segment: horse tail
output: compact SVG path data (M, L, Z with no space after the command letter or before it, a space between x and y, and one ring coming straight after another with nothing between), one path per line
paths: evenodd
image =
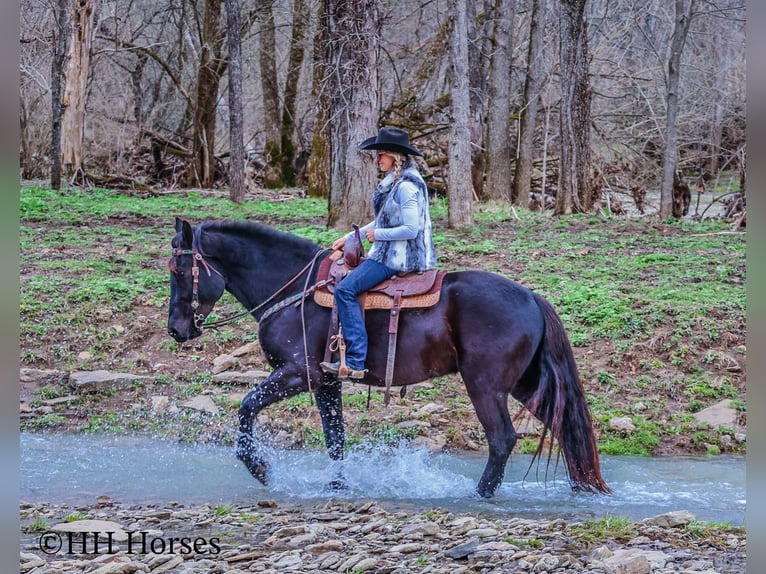
M537 369L539 377L536 389L527 396L523 402L533 415L543 422L543 432L532 463L541 456L548 431L557 439L565 462L570 483L573 489L596 493L611 493L601 474L596 441L586 399L570 343L560 318L548 301L534 293L534 298L543 315L545 326L543 338L538 351Z

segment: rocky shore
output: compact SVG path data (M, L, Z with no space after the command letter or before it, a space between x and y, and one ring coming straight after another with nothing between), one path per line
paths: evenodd
M162 505L125 505L102 496L96 504L87 506L22 502L20 506L21 537L20 572L30 574L86 573L90 574L171 573L309 573L450 574L473 573L566 574L579 573L608 574L742 574L746 568L746 538L744 529L697 522L691 514L681 510L636 522L611 518L579 522L560 520L508 518L435 509L419 511L384 506L377 502L330 499L311 506L262 500L248 506L187 506L172 502Z

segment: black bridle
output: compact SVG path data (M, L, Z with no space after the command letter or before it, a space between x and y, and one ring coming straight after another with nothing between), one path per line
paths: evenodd
M263 302L255 307L227 318L205 324L207 316L197 312L199 305L199 267L198 262L202 264L210 277L212 275L211 270L226 280L222 273L213 266L207 262L202 252L193 246L190 250L179 247L174 249L172 255L176 257L183 255L192 255L192 276L193 280L191 305L194 316L194 326L201 330L205 327L210 328L216 328L233 322L257 311L272 301L298 280L303 273L313 269L321 255L330 250L326 249L317 251L312 259L297 274ZM323 281L308 287L304 285L303 291L274 304L263 313L260 321L292 304L302 300L316 289L329 282Z

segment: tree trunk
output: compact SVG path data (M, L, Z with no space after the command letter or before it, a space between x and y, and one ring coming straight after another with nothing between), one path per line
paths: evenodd
M206 0L202 34L202 41L194 114L194 131L192 152L194 160L193 169L190 175L190 186L213 187L215 179L215 136L217 112L218 93L221 75L226 67L221 52L225 38L224 29L221 25L222 0Z
M228 70L229 90L230 142L229 175L230 199L238 203L243 201L245 192L244 181L244 136L242 106L242 77L241 54L241 20L239 0L226 0L229 60Z
M314 132L312 137L311 152L308 163L307 196L312 197L321 197L329 200L330 192L330 150L329 119L330 95L325 86L325 75L330 73L325 59L328 55L329 33L324 16L324 7L320 7L320 21L317 31L317 38L313 48L313 58L314 62L312 84L312 98L316 102Z
M487 161L486 184L486 195L492 200L511 201L512 169L512 149L510 131L510 110L512 47L512 29L515 0L497 0L495 6L495 27L493 33L493 39L488 100Z
M65 84L62 104L63 108L61 130L61 139L63 172L74 180L84 175L84 151L85 111L92 41L98 4L98 0L75 0L72 16L71 37L65 69Z
M279 86L276 65L276 40L275 23L273 13L273 0L260 0L256 3L258 13L260 50L259 55L263 104L263 114L265 125L265 147L268 164L265 180L266 187L278 187L282 185L280 140L281 136L280 117Z
M306 36L306 27L309 21L309 15L305 0L294 0L292 23L292 33L288 66L284 92L284 102L282 111L281 132L280 142L281 146L281 173L283 183L288 186L296 185L295 146L295 114L298 83L303 62Z
M472 206L473 194L471 174L471 159L469 119L470 104L466 0L450 0L452 31L450 46L451 77L449 146L448 155L449 168L448 187L448 226L453 229L459 229L472 224Z
M67 50L67 39L69 34L68 7L68 0L57 0L57 18L56 41L51 66L51 109L52 113L51 132L51 149L50 153L51 163L51 188L57 190L61 189L62 161L62 116L63 112L62 103L62 86L63 68Z
M669 218L674 216L673 203L674 179L676 175L677 159L677 119L679 108L680 63L696 0L689 0L688 7L685 8L685 0L675 0L675 23L671 40L666 88L666 111L665 144L663 155L663 168L659 218Z
M330 181L328 227L348 230L352 223L365 223L372 218L371 197L376 185L377 176L372 153L357 150L360 143L377 132L379 108L378 89L380 14L379 0L360 0L354 3L343 0L323 0L322 24L327 29L327 43L325 48L323 88L328 99Z
M590 112L591 94L588 73L588 57L587 24L584 16L585 0L572 0L561 4L560 27L561 95L560 116L561 152L559 184L554 212L558 215L589 211L592 203L589 177L590 171Z
M543 70L544 62L543 53L546 10L545 0L533 0L531 12L527 66L524 90L523 106L520 116L520 127L519 140L513 185L513 203L525 208L530 208L532 170L534 155L534 138L539 100L543 82Z

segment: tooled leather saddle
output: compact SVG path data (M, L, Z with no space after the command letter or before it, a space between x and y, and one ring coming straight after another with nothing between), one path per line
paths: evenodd
M402 309L425 308L436 305L440 301L441 287L446 271L430 270L421 273L415 272L395 276L379 284L358 298L363 312L368 309L390 309L388 350L385 380L386 388L384 402L387 407L390 401L390 389L393 378L399 317ZM334 349L332 344L338 337L338 327L337 308L334 301L335 286L364 259L358 227L354 225L355 235L347 241L343 252L336 251L321 262L316 279L318 286L313 295L315 302L321 306L332 308L332 313L325 356L326 361L330 360Z

